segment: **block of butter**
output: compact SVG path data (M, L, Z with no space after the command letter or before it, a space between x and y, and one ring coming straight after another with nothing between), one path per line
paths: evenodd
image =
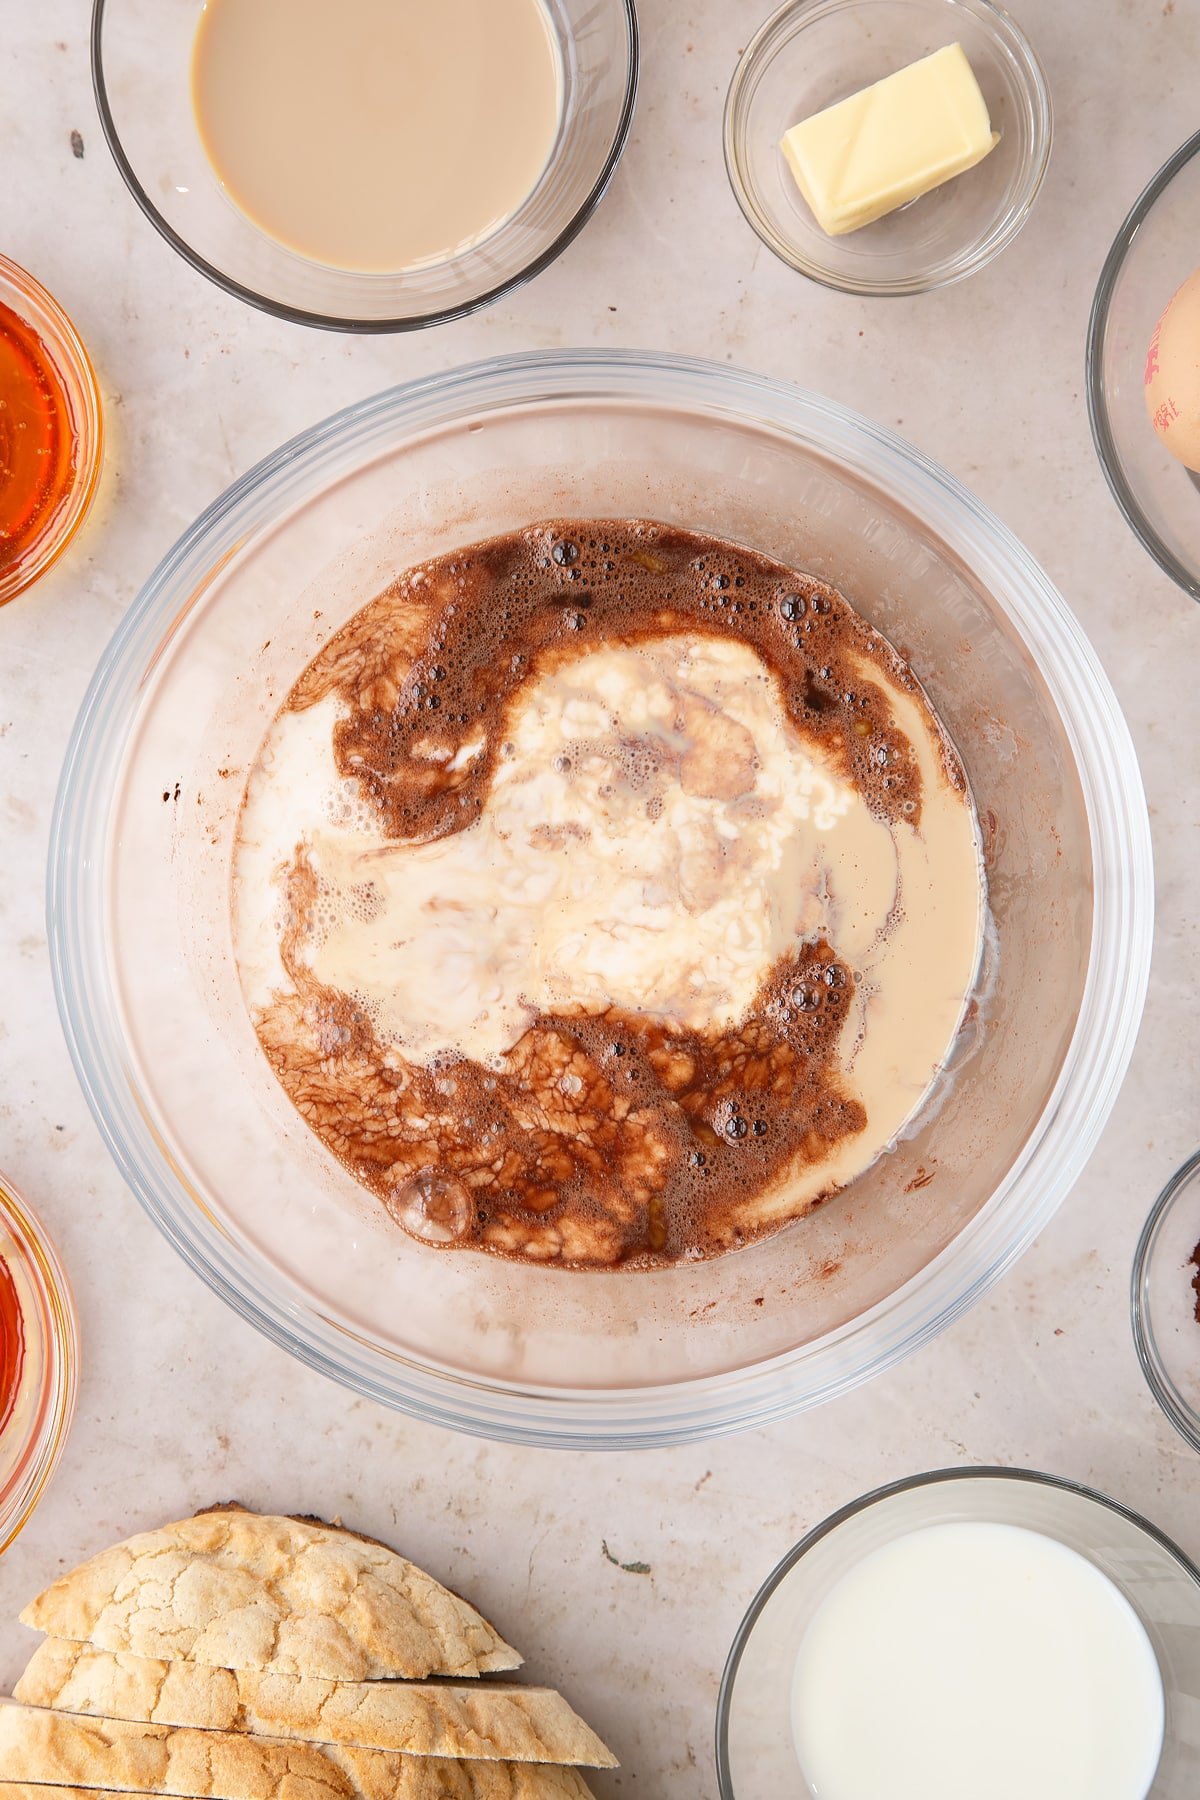
M982 94L963 48L955 42L791 127L782 140L782 149L804 197L825 233L840 236L866 225L979 163L997 143Z

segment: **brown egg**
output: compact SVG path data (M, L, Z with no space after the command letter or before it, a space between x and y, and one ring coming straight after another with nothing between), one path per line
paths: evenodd
M1168 451L1189 469L1200 473L1200 270L1196 271L1181 285L1161 315L1148 347L1144 380L1147 411L1155 430Z

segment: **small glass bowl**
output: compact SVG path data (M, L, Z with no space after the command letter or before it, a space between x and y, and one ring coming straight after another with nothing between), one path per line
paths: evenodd
M93 84L104 135L122 176L139 206L171 246L200 273L244 302L295 323L350 332L393 332L433 325L476 311L542 271L570 244L597 205L618 163L630 128L637 86L638 36L634 0L545 0L560 49L563 74L562 117L551 157L536 188L508 220L482 242L436 264L394 273L366 273L324 266L294 252L259 229L225 196L204 150L190 99L190 66L199 4L163 5L161 0L94 0L91 39Z
M1029 43L1010 16L988 0L788 0L759 30L740 59L727 97L724 130L726 168L741 210L764 243L793 269L831 288L864 295L909 296L949 285L977 272L1013 240L1028 216L1048 165L1052 138L1052 112L1046 77ZM983 92L1000 143L974 168L876 222L842 237L830 237L820 228L804 200L779 146L790 126L954 41L961 43Z
M1122 224L1103 267L1092 306L1087 343L1088 406L1094 442L1108 484L1131 529L1162 568L1194 599L1200 600L1200 480L1175 459L1163 445L1147 416L1144 395L1146 355L1156 323L1173 295L1200 261L1200 134L1188 139L1150 181Z
M77 1321L69 1284L53 1247L19 1196L0 1178L0 1257L15 1287L23 1337L23 1349L14 1404L0 1432L0 1555L13 1542L35 1507L58 1462L75 1409L79 1348Z
M1200 1453L1200 1294L1192 1283L1200 1272L1191 1260L1200 1243L1200 1154L1198 1150L1173 1176L1155 1202L1141 1234L1134 1257L1131 1296L1133 1334L1139 1360L1151 1392L1171 1423L1192 1448Z
M74 471L70 485L58 505L46 514L40 528L13 560L0 567L0 606L13 599L36 581L60 556L81 525L94 499L100 473L103 439L101 404L96 377L88 353L68 317L51 295L25 270L0 254L0 302L34 330L60 379L70 407L70 426L75 438Z
M829 1517L791 1550L765 1582L739 1628L724 1673L718 1702L716 1756L721 1800L776 1800L783 1794L816 1800L797 1763L791 1731L791 1682L802 1636L825 1597L848 1570L886 1543L924 1527L964 1521L1010 1524L1053 1538L1091 1561L1122 1593L1140 1618L1157 1657L1165 1699L1164 1739L1160 1762L1146 1800L1194 1800L1200 1781L1200 1572L1166 1536L1142 1517L1096 1491L1064 1479L1025 1470L983 1467L925 1473L872 1491Z

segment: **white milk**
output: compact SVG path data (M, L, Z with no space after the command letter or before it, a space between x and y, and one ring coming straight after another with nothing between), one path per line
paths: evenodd
M797 1754L811 1790L821 1800L1143 1800L1153 1780L1162 1746L1165 1701L1156 1657L1141 1622L1124 1596L1090 1561L1054 1540L1024 1529L991 1523L953 1523L915 1530L867 1556L839 1581L818 1610L801 1643L793 1679L792 1724Z

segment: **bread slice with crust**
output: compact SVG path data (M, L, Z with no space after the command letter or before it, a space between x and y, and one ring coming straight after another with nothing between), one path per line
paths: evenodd
M418 1758L405 1785L395 1790L395 1800L580 1800L590 1793L571 1769L519 1764L484 1764ZM138 1790L88 1788L75 1785L54 1785L0 1780L0 1800L146 1800ZM291 1800L293 1790L289 1787L280 1800Z
M555 1690L492 1681L421 1683L395 1682L337 1683L322 1679L141 1658L50 1638L39 1646L13 1692L26 1705L118 1719L390 1750L415 1755L542 1762L597 1767L617 1766L601 1741Z
M56 1637L140 1656L346 1681L438 1675L469 1677L520 1667L521 1658L477 1611L397 1553L367 1538L315 1521L258 1514L235 1508L215 1510L144 1533L97 1555L47 1588L21 1614L22 1622Z
M45 1789L44 1800L60 1800L63 1787L188 1798L195 1800L446 1800L591 1800L587 1786L575 1769L543 1764L408 1756L394 1752L312 1744L230 1733L108 1720L26 1707L11 1702L0 1704L0 1800L36 1800L30 1793L20 1797L10 1790L20 1784Z

